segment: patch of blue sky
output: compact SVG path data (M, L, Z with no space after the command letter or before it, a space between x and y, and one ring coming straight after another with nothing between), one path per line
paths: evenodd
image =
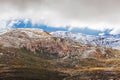
M43 24L34 24L34 25L30 22L32 21L28 21L26 24L23 20L19 20L19 23L15 23L13 26L13 28L40 28L48 32L59 31L68 31L69 29L69 27L64 27L66 28L61 27L62 28L58 27L60 28L57 28L51 26L47 26ZM98 30L94 30L86 28L81 28L83 29L79 28L75 28L70 31L76 33L81 33L89 35L95 35L96 36L100 34L98 33L104 33L106 37L107 36L108 36L110 31L112 30L106 30L102 32L101 32Z

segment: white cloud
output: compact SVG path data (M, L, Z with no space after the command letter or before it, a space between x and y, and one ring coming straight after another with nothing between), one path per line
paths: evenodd
M91 29L103 31L106 29L114 29L109 33L114 34L119 34L120 32L120 22L119 24L120 18L120 4L120 0L0 0L0 27L1 29L11 27L14 22L12 23L8 26L6 26L6 22L10 20L13 20L18 18L23 19L31 19L33 24L36 23L40 23L48 25L46 26L59 27L63 27L70 26L70 29L77 28L84 28L86 27Z
M117 34L120 34L120 28L119 27L114 29L109 33L115 35Z
M100 36L104 36L106 34L104 33L99 33Z

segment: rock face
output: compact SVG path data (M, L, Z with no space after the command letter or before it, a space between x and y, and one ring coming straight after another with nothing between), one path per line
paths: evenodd
M55 37L48 33L42 30L34 29L14 29L1 34L0 37L0 80L99 80L112 80L110 79L119 80L120 78L120 51L118 50L112 49L110 48L93 46L85 44L68 39L63 38Z
M64 58L62 59L71 58L86 58L90 57L97 58L104 58L115 57L111 55L117 50L114 50L109 48L99 47L88 45L87 45L80 43L67 39L59 38L60 37L55 37L48 33L42 30L36 29L31 29L25 28L27 29L15 29L7 32L1 35L0 36L0 45L4 46L5 47L22 48L24 48L31 51L35 53L37 53L45 57L46 58Z
M29 41L33 39L40 38L50 37L52 36L48 33L40 29L34 29L24 28L26 29L21 28L19 29L14 29L9 31L5 33L0 35L0 45L3 45L5 47L10 47L19 48L21 44L27 41Z
M113 35L109 36L105 37L107 36L97 36L87 35L79 33L75 33L62 31L58 31L56 32L52 32L51 34L57 37L60 37L69 39L85 44L90 44L96 46L101 46L110 48L119 49L120 51L120 35L111 36Z

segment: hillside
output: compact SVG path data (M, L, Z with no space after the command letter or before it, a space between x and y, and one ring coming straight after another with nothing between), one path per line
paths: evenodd
M44 59L39 56L32 53L28 51L21 49L8 48L0 47L0 80L49 80L49 78L51 78L50 80L60 80L67 76L66 75L65 73L59 72L54 70L55 66L52 65L49 60Z
M74 41L75 41L85 44L89 44L95 46L101 46L109 48L120 49L120 35L116 35L106 36L99 36L87 35L80 33L75 33L63 31L57 31L55 32L51 32L52 35L58 37L70 39Z
M104 47L100 47L96 46L86 45L82 43L76 42L72 40L52 36L52 35L42 30L34 29L30 29L26 28L28 29L14 29L0 35L0 79L11 80L88 80L90 79L95 80L99 79L103 80L108 79L106 80L113 79L120 79L120 51L118 50Z
M88 45L87 45L80 43L67 39L59 38L60 37L55 37L48 33L42 30L38 29L31 29L27 28L25 29L15 29L7 32L1 35L0 36L0 45L4 46L5 47L20 48L24 48L31 51L35 53L38 52L42 53L46 53L48 56L49 58L49 55L50 55L57 58L67 58L71 57L86 58L92 57L97 58L106 58L113 57L115 56L111 56L114 52L115 51L109 48L99 47ZM50 52L52 54L49 54ZM112 54L109 54L110 53ZM45 54L44 55L45 57Z

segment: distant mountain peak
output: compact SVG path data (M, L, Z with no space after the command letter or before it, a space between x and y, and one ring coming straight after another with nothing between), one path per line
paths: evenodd
M83 44L79 42L74 41L70 39L67 39L53 36L47 32L43 30L39 29L29 28L17 28L19 29L14 29L10 30L7 32L1 35L0 36L0 45L5 47L20 48L25 48L30 51L36 53L44 53L40 55L44 55L44 57L55 58L55 57L60 58L64 58L62 59L69 58L87 58L89 57L100 58L98 57L103 58L108 58L108 56L107 56L105 55L109 55L107 51L111 52L112 53L114 52L113 49L106 48L102 47L98 47L89 45ZM76 37L74 33L73 35L72 32L70 35L68 32L67 36L71 36L77 40L80 37L84 39L82 40L86 40L82 37L85 35L78 36L79 35L81 34L79 34L78 33ZM99 52L99 56L97 55ZM109 58L110 57L112 56L109 56ZM86 36L87 38L87 35Z
M55 36L64 38L71 39L71 40L86 44L88 44L96 46L101 46L111 48L120 49L120 35L116 35L112 36L114 35L108 36L101 36L103 35L99 36L87 35L80 33L65 32L63 31L57 31L55 32L51 32L52 35Z

